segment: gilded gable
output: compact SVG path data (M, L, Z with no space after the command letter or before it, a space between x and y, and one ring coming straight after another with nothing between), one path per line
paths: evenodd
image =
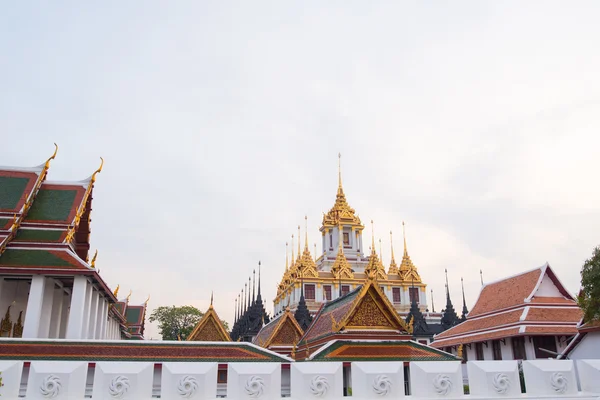
M291 322L288 318L284 323L271 341L271 345L287 345L292 346L297 343L301 336L302 336L302 332L297 329Z
M360 302L360 303L346 325L346 327L352 328L353 327L388 327L394 329L396 328L390 321L385 314L376 303L373 297L368 293Z

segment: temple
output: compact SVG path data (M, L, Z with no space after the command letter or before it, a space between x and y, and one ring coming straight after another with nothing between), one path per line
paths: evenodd
M422 280L408 252L405 233L402 259L398 266L395 257L392 236L390 231L391 259L388 267L384 266L381 256L377 253L373 234L370 245L366 256L363 240L364 225L356 212L348 203L342 184L341 167L338 163L338 186L334 205L323 217L320 231L322 251L319 256L311 254L308 242L308 231L305 229L304 246L301 245L300 228L298 226L297 253L294 248L294 236L292 235L291 261L286 251L285 267L274 301L274 314L276 318L285 312L288 307L296 316L301 328L306 329L322 306L341 298L363 286L368 274L373 275L387 300L401 317L410 319L413 314L418 314L419 320L418 339L425 343L429 343L435 334L443 330L441 323L443 314L430 311L427 304L427 286ZM453 319L449 326L456 325Z
M88 178L81 181L70 182L46 181L51 162L57 156L58 146L53 154L39 166L30 168L0 167L0 310L6 310L0 324L0 337L43 339L54 338L79 339L143 339L146 303L139 306L129 305L129 298L120 302L101 276L96 264L97 250L90 260L90 226L94 184L103 164Z
M223 342L227 342L231 341L231 337L225 328L221 320L218 316L213 306L213 299L211 294L211 302L209 307L186 340L191 341L202 341Z
M541 267L495 282L484 285L474 306L466 317L466 321L435 336L432 346L450 353L459 354L466 360L524 360L543 359L556 356L563 351L578 332L578 323L581 319L582 313L574 298L565 288L549 265L545 264Z

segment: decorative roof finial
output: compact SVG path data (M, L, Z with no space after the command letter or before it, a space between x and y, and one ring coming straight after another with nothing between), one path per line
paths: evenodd
M261 297L261 262L259 259L258 264L258 297Z
M96 178L96 175L101 172L103 167L104 161L102 157L100 157L101 161L101 164L99 168L92 174L91 181L92 183L95 182Z
M314 243L314 260L316 264L317 261L317 245L318 244Z
M150 294L145 301L144 304L146 307L150 299Z
M113 293L114 297L116 298L118 294L120 286L119 283Z
M405 223L403 220L402 224L403 228L404 246L404 255L406 256L408 255L407 250L406 240L405 227Z
M480 268L480 276L481 284L483 287L483 278L482 271Z
M211 308L213 308L213 299L214 293L215 292L211 291L210 307Z
M256 274L255 269L253 269L252 286L252 303L256 302L255 301L255 296L256 278Z
M131 295L132 295L132 291L130 288L130 291L127 297L126 298L126 302L128 305Z
M58 151L58 146L55 142L54 144L55 146L55 150L51 157L49 158L48 159L45 164L45 169L48 169L50 164L50 161L54 159L55 159L56 156Z
M382 241L380 237L379 240L380 253L379 255L381 262L383 262L382 251Z
M432 308L432 312L435 313L434 299L433 296L433 289L431 289L431 294Z
M95 265L98 253L98 250L96 249L95 253L92 259L90 264L91 268L95 268Z

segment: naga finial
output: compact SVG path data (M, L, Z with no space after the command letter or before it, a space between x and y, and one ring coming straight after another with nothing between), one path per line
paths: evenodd
M132 292L131 288L130 291L127 297L126 296L126 301L128 305Z
M101 172L103 167L104 161L102 157L100 157L101 161L100 167L93 173L91 178L91 182L95 182L96 176L97 174Z
M55 150L51 157L49 158L48 159L45 164L45 169L48 169L50 164L50 161L54 159L55 159L56 156L58 151L58 146L55 142L54 144L55 146Z
M92 259L90 264L91 266L91 268L95 268L95 263L97 258L98 252L97 248L95 252L95 253Z
M114 296L117 297L119 290L120 286L119 283L113 293Z

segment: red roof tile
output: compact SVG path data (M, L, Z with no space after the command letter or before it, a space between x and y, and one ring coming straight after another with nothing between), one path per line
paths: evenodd
M519 336L519 328L517 327L515 328L510 328L497 331L466 336L444 339L446 340L436 340L430 345L435 348L440 348L462 344L486 341L489 340L501 339L506 337Z
M469 314L471 318L475 316L512 307L523 303L524 299L530 296L538 282L542 269L540 268L494 283L484 286L475 305Z
M577 327L575 325L571 327L565 326L528 326L524 329L526 334L536 334L559 335L573 335L578 333Z
M531 321L548 322L571 323L575 324L580 321L582 314L582 310L573 303L574 307L566 308L556 308L552 307L538 308L530 308L527 315L526 320L527 322Z
M494 329L505 325L518 323L523 312L523 308L511 311L475 319L468 319L464 322L445 331L435 337L435 341L450 337L470 332L477 332L477 331Z

